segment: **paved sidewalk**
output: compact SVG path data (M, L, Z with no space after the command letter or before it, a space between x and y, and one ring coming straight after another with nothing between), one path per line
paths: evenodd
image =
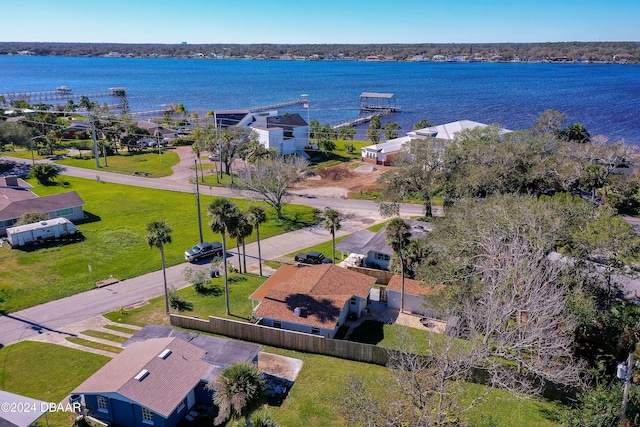
M68 337L80 337L92 341L118 347L120 343L105 340L90 336L83 335L82 332L88 330L93 330L100 331L128 338L132 335L109 329L103 327L106 325L116 325L132 329L140 329L136 326L127 324L118 324L110 321L103 316L99 315L76 323L65 326L56 331L43 330L39 333L29 338L29 340L51 343L81 350L112 357L116 354L111 352L97 349L73 343L65 339Z

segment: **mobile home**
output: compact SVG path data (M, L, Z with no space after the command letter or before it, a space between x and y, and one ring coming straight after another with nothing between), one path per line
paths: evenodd
M21 225L16 227L7 228L7 239L12 247L17 247L30 244L36 244L48 240L62 237L76 233L76 227L72 222L65 218L60 217L49 220L30 224Z

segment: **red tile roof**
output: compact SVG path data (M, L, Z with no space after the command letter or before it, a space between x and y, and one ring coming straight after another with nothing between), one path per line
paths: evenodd
M310 266L282 266L249 298L262 300L255 313L257 317L261 317L325 328L334 328L345 305L353 297L366 298L376 279L372 277L336 266L332 264ZM295 308L300 308L300 316L296 316L294 312Z

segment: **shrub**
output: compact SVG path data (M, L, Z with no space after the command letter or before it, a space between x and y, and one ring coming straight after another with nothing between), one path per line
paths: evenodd
M178 294L177 290L173 289L169 291L169 301L171 308L179 311L180 312L185 311L189 311L193 310L193 303L186 301L182 296Z

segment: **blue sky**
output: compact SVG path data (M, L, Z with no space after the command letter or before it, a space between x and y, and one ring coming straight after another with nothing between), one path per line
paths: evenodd
M269 43L289 44L328 43L456 43L511 42L602 41L640 41L640 26L636 23L640 13L640 0L539 0L535 1L479 0L340 0L191 0L186 2L159 0L62 1L58 0L32 0L25 2L2 0L0 11L0 41L146 43Z

